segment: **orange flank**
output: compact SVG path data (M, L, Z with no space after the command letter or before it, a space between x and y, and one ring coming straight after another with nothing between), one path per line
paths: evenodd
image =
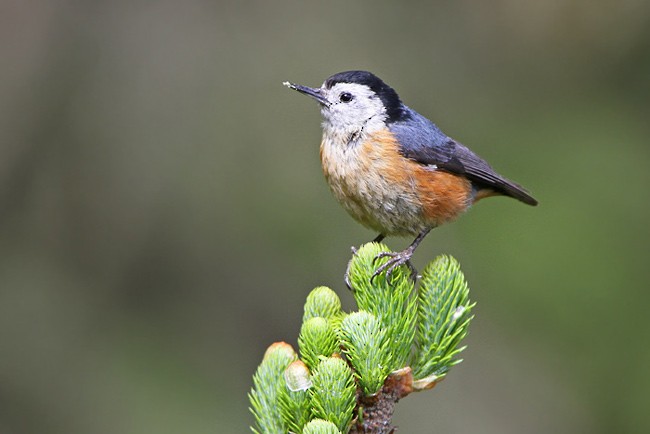
M416 162L412 162L414 176L417 181L417 190L421 201L423 213L425 218L439 225L453 220L465 211L472 202L471 187L470 181L461 176L438 170L432 170Z
M463 176L457 175L434 168L403 157L398 150L398 145L393 135L386 130L372 135L371 139L365 142L361 154L366 158L371 159L373 164L382 166L382 174L390 184L397 186L410 186L424 218L436 226L453 220L465 211L473 201L471 182ZM491 191L486 191L481 197L487 197ZM408 192L404 192L408 196Z

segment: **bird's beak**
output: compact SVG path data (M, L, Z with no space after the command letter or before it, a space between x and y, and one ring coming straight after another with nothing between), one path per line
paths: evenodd
M313 98L319 102L319 103L328 107L330 106L330 103L321 92L323 91L319 88L313 88L292 83L288 82L284 82L283 84L291 89L295 90L301 93L309 96Z

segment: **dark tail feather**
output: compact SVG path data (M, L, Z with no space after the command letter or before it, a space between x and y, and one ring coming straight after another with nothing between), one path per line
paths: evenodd
M534 206L538 205L538 201L534 198L524 189L520 186L516 184L506 180L498 187L501 187L501 192L506 195L514 198L524 203L529 205Z

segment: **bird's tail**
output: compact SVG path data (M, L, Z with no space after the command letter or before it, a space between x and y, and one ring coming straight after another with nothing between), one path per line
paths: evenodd
M503 179L499 186L500 187L500 192L506 195L516 199L524 203L529 205L534 206L538 205L538 201L534 198L522 187L506 179Z

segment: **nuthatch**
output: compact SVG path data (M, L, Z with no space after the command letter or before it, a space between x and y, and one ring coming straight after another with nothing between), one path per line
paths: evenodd
M444 134L434 123L402 103L396 91L371 73L364 71L345 71L329 77L319 89L285 82L286 86L315 99L320 105L323 122L323 133L320 151L323 172L333 194L352 217L365 226L380 233L374 241L378 242L388 235L416 235L415 239L405 250L394 253L383 253L378 256L391 258L376 271L372 278L385 271L388 280L397 266L407 264L414 274L410 259L419 244L433 228L455 219L477 201L486 197L500 195L509 196L529 205L537 205L537 201L521 187L498 174L485 161L463 145Z

